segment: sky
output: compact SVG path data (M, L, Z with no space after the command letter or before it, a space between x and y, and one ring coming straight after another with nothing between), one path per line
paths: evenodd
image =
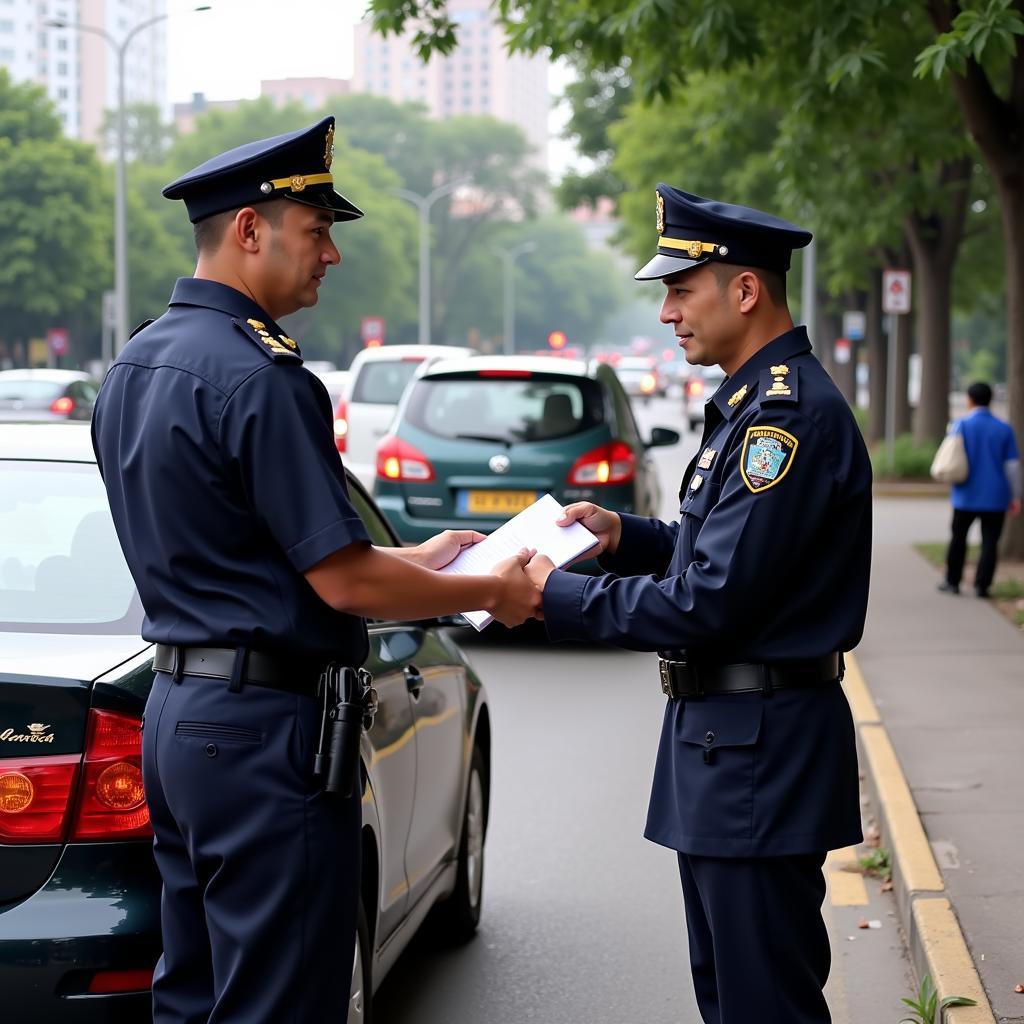
M199 0L168 0L168 93L171 103L189 101L195 92L203 92L208 100L257 98L261 80L294 77L323 77L350 78L353 70L353 28L365 8L362 0L229 0L209 0L211 11L194 12ZM555 179L576 160L571 146L556 137L565 119L564 105L550 117L549 165ZM559 94L570 77L566 68L556 63L549 72L549 86L553 94Z

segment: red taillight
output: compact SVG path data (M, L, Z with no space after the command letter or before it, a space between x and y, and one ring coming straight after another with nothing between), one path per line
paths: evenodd
M150 989L152 985L153 968L146 969L112 970L97 971L92 977L86 990L88 994L108 994L124 992L143 991Z
M50 407L50 411L56 414L66 415L71 413L75 406L74 400L68 396L62 396L54 401Z
M400 361L405 362L420 363L425 360L425 356L415 355L407 355L401 357Z
M148 809L144 798L141 761L141 723L137 718L112 712L94 710L90 712L80 794L70 841L142 837L152 836Z
M570 471L568 478L570 484L578 486L587 486L628 483L635 477L636 458L631 448L621 441L614 441L596 448L577 459Z
M7 843L33 843L60 842L63 838L74 785L81 759L80 754L0 759L0 841Z
M407 482L424 483L434 481L435 475L432 465L425 455L411 444L393 435L387 435L377 447L376 470L378 478L394 482Z
M690 398L699 398L704 395L705 387L704 382L699 379L691 379L687 384L687 393Z
M334 425L334 437L336 447L339 453L345 454L347 450L347 436L349 429L347 410L347 401L343 399L339 401L335 412Z
M478 371L477 376L488 378L532 378L532 371L527 370L505 369L490 369Z

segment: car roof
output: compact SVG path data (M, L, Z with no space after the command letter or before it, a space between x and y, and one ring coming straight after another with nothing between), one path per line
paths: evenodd
M37 369L18 369L0 370L0 379L7 380L44 380L56 383L68 383L80 380L91 379L87 372L59 369L39 368Z
M92 448L89 423L42 423L36 424L0 423L0 460L30 460L95 463L95 456Z
M466 372L475 373L498 370L515 370L573 377L585 377L594 376L590 367L586 361L542 356L477 356L470 359L445 359L435 362L422 374L423 378Z

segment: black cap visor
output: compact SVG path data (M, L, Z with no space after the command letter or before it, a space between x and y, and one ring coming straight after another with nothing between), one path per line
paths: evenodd
M710 257L691 259L658 253L642 268L635 275L635 280L641 281L662 279L673 274L694 268L710 262Z
M333 212L335 222L356 220L364 216L363 212L339 193L331 189L319 191L312 191L308 189L299 194L288 192L284 193L283 198L314 207L328 210Z

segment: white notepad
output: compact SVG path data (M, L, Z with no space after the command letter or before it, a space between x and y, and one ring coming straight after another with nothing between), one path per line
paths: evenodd
M557 568L561 568L597 545L600 541L586 528L577 521L566 527L555 524L564 509L552 495L546 494L533 504L505 523L482 541L465 549L439 572L469 575L486 575L500 561L518 553L522 548L531 548L548 557ZM464 617L479 631L486 627L494 618L483 610L463 613Z

